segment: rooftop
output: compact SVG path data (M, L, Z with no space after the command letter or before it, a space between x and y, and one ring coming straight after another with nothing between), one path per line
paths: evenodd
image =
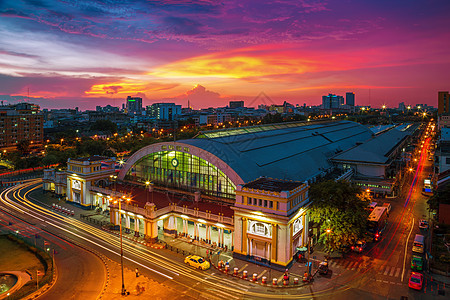
M355 122L347 121L328 121L326 122L303 122L276 124L241 128L236 129L203 133L193 139L177 141L181 143L194 146L209 152L223 161L239 175L243 182L250 182L262 176L278 178L284 180L307 181L333 167L329 160L337 153L347 150L358 144L369 140L374 135L368 128Z
M277 192L286 191L290 191L302 185L303 184L302 182L290 181L281 180L263 177L243 185L243 187L253 189L254 189Z
M390 160L390 155L395 149L409 134L406 132L393 129L378 135L366 142L350 149L333 157L333 160L337 161L360 162L384 164Z
M71 159L71 160L78 161L86 161L90 162L97 161L108 160L112 158L108 157L98 156L94 155L96 156L84 157Z
M153 202L158 210L168 206L171 202L179 206L185 206L191 209L197 209L203 212L209 211L213 214L222 214L226 217L232 217L234 214L229 205L213 202L209 202L201 200L197 202L182 195L169 192L158 191L156 190L149 192L143 187L122 183L117 182L115 188L119 192L130 194L132 199L131 204L138 206L138 207L143 208L147 202Z

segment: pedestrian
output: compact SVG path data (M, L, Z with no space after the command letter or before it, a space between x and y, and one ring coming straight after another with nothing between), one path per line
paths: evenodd
M137 267L135 270L136 277L139 277L139 272Z

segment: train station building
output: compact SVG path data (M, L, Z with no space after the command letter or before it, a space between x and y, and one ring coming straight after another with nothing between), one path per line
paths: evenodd
M308 193L310 184L337 168L330 158L373 138L373 133L367 128L357 123L348 121L322 121L273 124L202 132L192 139L152 144L137 151L127 160L116 177L105 173L104 177L109 183L105 186L98 185L100 178L92 180L88 192L92 203L107 203L110 211L111 224L117 225L124 219L126 230L137 236L144 236L148 241L153 241L163 234L233 250L234 255L242 259L276 267L289 267L296 251L308 244L309 219L308 212L310 203Z

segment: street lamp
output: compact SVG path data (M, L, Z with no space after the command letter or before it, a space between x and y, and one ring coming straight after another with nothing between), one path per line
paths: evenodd
M126 295L126 291L124 283L124 278L123 259L123 245L122 230L122 226L121 207L121 202L123 201L125 201L120 198L117 200L113 202L116 203L118 202L119 215L120 241L120 246L121 264L121 268L122 284L121 295ZM127 202L131 200L130 199L126 199Z

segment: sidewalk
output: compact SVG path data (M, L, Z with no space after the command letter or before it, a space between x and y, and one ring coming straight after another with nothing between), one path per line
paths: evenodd
M144 239L143 233L136 237L134 236L134 232L127 233L123 230L123 238L155 248L160 249L165 248L169 251L175 252L185 256L192 254L198 255L209 259L211 263L211 267L224 272L224 268L218 269L219 260L230 265L228 275L232 277L236 267L237 269L237 277L246 280L251 281L255 273L256 283L261 284L262 278L266 276L267 286L278 287L283 287L283 279L284 271L275 270L267 266L239 259L233 258L233 252L198 241L193 241L184 237L178 237L176 238L164 235L161 230L158 236L159 241L155 244L148 244ZM54 203L55 204L73 211L75 218L113 233L119 235L119 230L111 230L104 224L109 224L110 220L109 215L101 214L97 213L94 209L90 210L86 210L66 202L51 193L42 193L42 189L37 189L30 194L31 198L50 209ZM288 271L289 275L289 283L286 287L299 287L305 285L302 281L303 274L307 269L305 263L300 263L294 262ZM311 273L314 274L317 269L320 262L324 260L326 255L322 250L320 246L316 245L310 255L311 267ZM298 278L298 284L294 284L294 278ZM273 279L277 279L277 284L273 286ZM245 273L247 274L247 279L243 278ZM319 276L316 274L315 279L317 280Z

